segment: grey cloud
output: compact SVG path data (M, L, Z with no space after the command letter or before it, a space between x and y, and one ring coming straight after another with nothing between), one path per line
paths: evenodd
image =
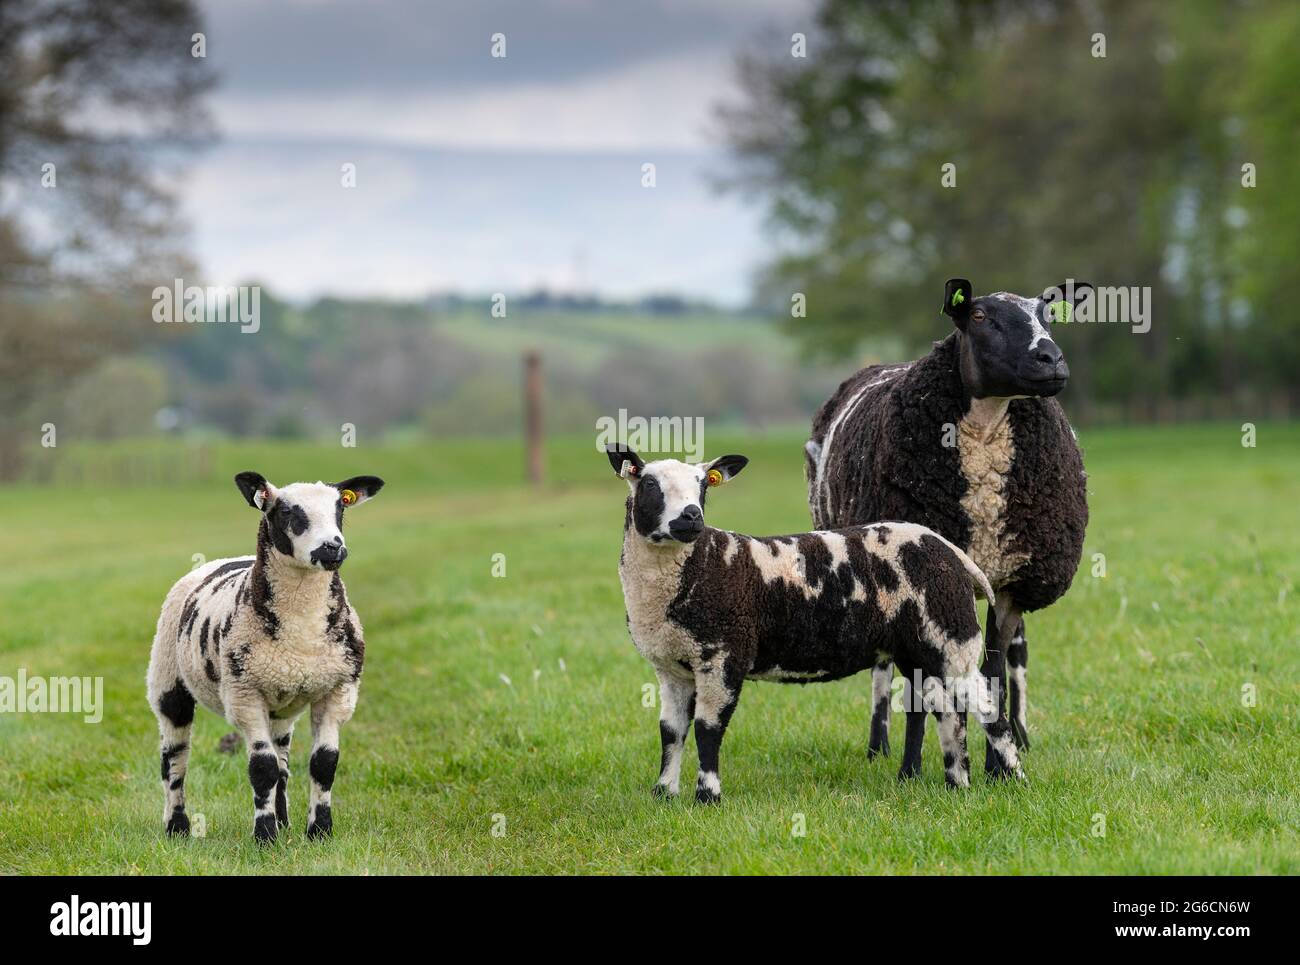
M597 75L647 59L694 52L704 59L724 53L767 24L800 19L808 11L806 0L533 0L478 0L463 2L403 0L266 2L262 0L208 0L204 6L210 58L231 93L281 94L308 91L315 94L487 88L537 81L563 81ZM509 54L504 62L488 57L491 34L506 33Z

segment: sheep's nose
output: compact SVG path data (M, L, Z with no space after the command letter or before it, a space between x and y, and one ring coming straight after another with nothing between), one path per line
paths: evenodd
M668 528L670 535L675 539L681 542L691 542L703 532L704 524L702 512L698 506L691 505L685 508L678 516L669 523Z
M1058 346L1050 340L1043 340L1039 345L1034 356L1034 361L1047 366L1055 367L1064 363L1063 354Z
M348 556L346 547L342 545L341 541L337 541L323 544L315 551L314 556L323 564L330 564L337 565L342 563Z

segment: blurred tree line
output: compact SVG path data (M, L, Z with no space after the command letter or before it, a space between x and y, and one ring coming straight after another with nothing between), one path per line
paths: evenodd
M260 285L260 329L246 335L237 324L146 324L161 336L56 385L53 398L41 399L41 408L76 438L114 439L174 430L273 438L337 438L345 422L370 436L403 432L439 436L518 434L522 425L521 354L507 344L495 349L486 305L463 309L449 327L450 316L427 303L328 298L298 306L282 301ZM580 331L589 354L575 361L554 343L543 354L545 426L553 433L593 432L597 418L625 408L630 416L676 414L759 427L800 422L833 388L841 374L828 367L792 364L790 353L773 359L747 346L720 345L687 352L658 343L652 314L609 315L611 321L626 318L629 331L616 324L591 330L567 310L549 308L537 313L520 312L538 332ZM728 318L731 323L769 329L769 322Z
M1070 407L1081 417L1165 417L1300 409L1300 301L1294 297L1297 227L1300 223L1300 57L1300 5L1291 0L1183 0L1177 3L1043 0L823 0L803 59L783 39L740 60L744 99L721 112L739 170L731 185L765 198L771 222L787 242L761 281L765 304L788 315L792 292L806 293L808 314L787 324L810 352L844 356L868 336L899 334L916 353L949 330L938 311L947 277L969 276L979 293L1003 289L1029 295L1071 277L1110 286L1150 286L1153 302L1151 331L1139 336L1122 325L1075 325L1059 335L1071 366ZM955 164L955 187L941 187L941 167Z
M41 401L59 401L58 412L74 407L101 425L112 422L92 384L69 396L62 390L113 354L130 351L146 330L137 320L148 318L150 279L174 277L184 272L183 241L167 176L205 129L201 98L213 81L203 59L192 56L191 36L203 28L191 0L6 0L0 4L0 480L17 476L25 452L57 410ZM118 363L101 374L100 388L132 380L131 366ZM128 398L121 401L127 417L142 406ZM139 387L144 399L158 388L147 380Z

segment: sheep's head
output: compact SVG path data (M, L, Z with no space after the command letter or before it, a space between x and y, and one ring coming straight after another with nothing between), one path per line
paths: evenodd
M957 278L947 281L943 310L958 328L961 347L961 376L972 398L1054 396L1065 387L1070 373L1062 352L1053 339L1048 327L1054 321L1068 321L1073 309L1092 294L1092 285L1071 281L1049 289L1041 295L1028 297L1002 292L976 297L968 280Z
M688 463L669 458L646 463L633 451L623 446L608 445L606 451L614 472L626 480L631 490L632 521L637 533L652 544L691 543L704 531L703 509L708 488L722 484L740 472L749 460L742 455L724 455L709 462Z
M336 571L348 556L341 532L345 510L372 498L385 483L376 476L359 476L337 483L294 483L278 489L263 476L254 472L242 472L235 477L235 483L249 504L262 513L260 536L264 534L272 551L302 567Z

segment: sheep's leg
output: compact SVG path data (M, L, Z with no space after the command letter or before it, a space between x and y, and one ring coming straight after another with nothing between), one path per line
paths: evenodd
M275 795L275 803L276 823L279 828L287 828L289 824L287 794L288 781L290 776L289 765L290 748L295 720L282 721L272 720L272 733L277 756L279 772Z
M177 678L170 688L163 690L157 687L152 688L155 693L161 691L153 708L158 719L161 741L161 778L165 801L163 817L167 834L189 835L190 823L185 810L184 782L186 777L195 704L195 700L181 681Z
M727 726L737 704L744 674L732 661L716 660L697 669L695 678L696 698L695 721L695 736L699 760L695 801L706 804L718 803L722 797L719 773L719 755L721 742Z
M951 787L965 788L970 786L969 762L966 740L966 714L953 711L949 707L951 700L945 700L944 710L934 712L938 725L940 743L943 753L946 784Z
M890 699L893 674L893 664L889 658L881 658L872 670L873 714L872 718L868 751L868 760L873 759L878 755L889 756Z
M904 689L906 725L903 756L898 776L899 781L920 776L926 714L913 685L915 677L908 668L900 667L904 675Z
M921 763L925 724L925 711L906 711L906 722L904 752L898 776L899 781L919 776L921 772Z
M260 844L273 843L276 838L276 821L274 799L279 777L279 762L274 744L270 717L265 702L255 690L229 693L226 699L226 715L243 736L247 750L248 772L254 802L254 838Z
M309 767L311 782L307 836L312 839L332 835L331 793L339 755L339 729L351 718L357 698L357 684L352 682L338 688L312 705L311 713L313 737L313 748Z
M1028 750L1030 745L1027 730L1027 643L1024 633L1023 616L1018 628L1007 650L1010 715L1010 721L1015 742L1019 750Z
M1020 621L1020 611L1014 608L1005 594L998 592L996 602L989 607L986 635L986 657L981 671L993 692L997 710L996 718L984 724L986 735L986 753L985 766L986 774L995 779L1011 776L1023 777L1007 714L1006 701L1006 669L1004 657Z
M676 796L679 792L680 773L685 741L695 709L695 684L693 678L686 678L662 669L655 668L659 684L660 703L661 767L658 779L652 791L657 796Z

